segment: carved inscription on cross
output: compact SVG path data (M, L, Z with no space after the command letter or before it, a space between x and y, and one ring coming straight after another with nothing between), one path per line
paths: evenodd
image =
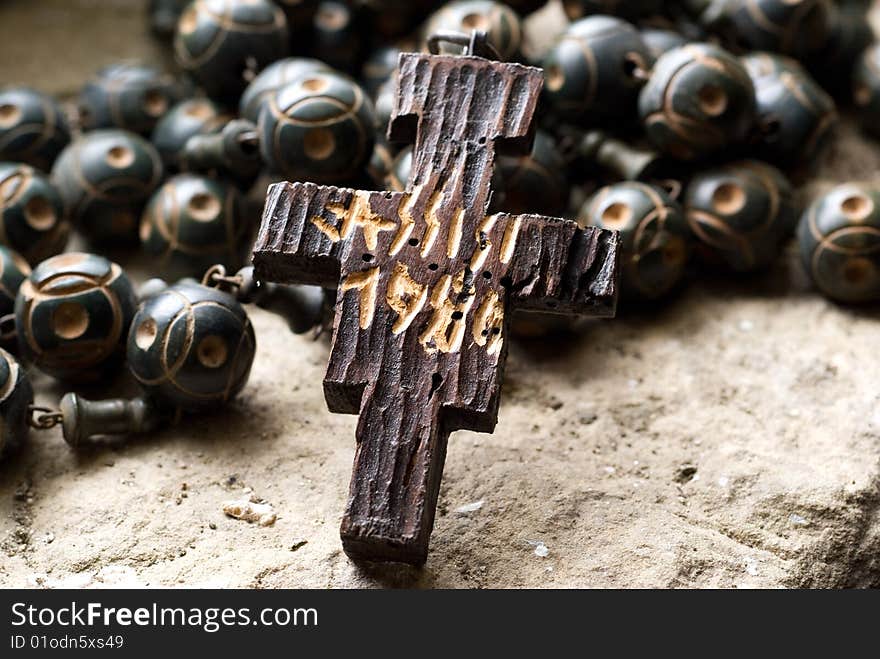
M527 152L531 142L530 126L543 76L539 69L467 56L403 55L400 59L398 97L388 136L395 142L415 138L412 172L405 193L371 192L303 183L282 183L271 185L253 258L257 276L268 281L308 283L338 288L331 354L324 382L325 397L332 412L359 414L356 455L348 503L341 529L344 551L353 558L423 563L426 559L449 433L459 428L491 433L496 423L508 323L513 308L611 317L616 305L618 240L615 232L577 226L574 222L534 215L487 214L495 147Z

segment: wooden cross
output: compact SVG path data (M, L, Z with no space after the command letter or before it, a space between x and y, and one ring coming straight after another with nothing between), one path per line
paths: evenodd
M442 56L409 53L401 55L396 106L388 133L393 142L416 138L412 168L405 193L372 192L304 183L280 183L271 185L252 259L261 280L338 287L331 352L324 383L325 398L331 412L360 414L350 494L341 529L344 551L354 559L398 561L419 564L426 560L449 433L459 428L491 433L496 424L511 308L611 317L616 309L618 236L614 231L578 227L575 222L535 215L486 214L496 147L528 153L533 135L530 125L543 78L540 69L468 56Z

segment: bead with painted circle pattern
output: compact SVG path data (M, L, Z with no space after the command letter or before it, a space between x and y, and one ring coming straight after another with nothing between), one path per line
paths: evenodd
M839 185L817 197L802 215L798 229L798 238L804 267L817 288L830 299L844 303L862 303L880 300L880 187L875 183L853 183Z
M812 163L828 141L838 122L838 117L834 101L797 62L787 57L764 53L753 53L740 58L751 78L755 89L760 140L755 146L755 156L784 166Z
M234 186L219 180L192 174L179 174L166 181L154 194L145 208L140 225L140 237L144 252L155 258L154 263L166 277L198 277L213 264L221 264L230 269L237 269L241 264L247 241L248 228L243 199Z
M43 171L48 171L58 155L71 139L69 125L61 107L55 99L48 95L30 88L20 87L12 87L0 90L0 160L26 163Z
M95 254L71 252L55 256L39 264L20 287L15 304L15 323L20 356L40 370L61 380L92 381L99 379L119 365L124 350L123 346L136 305L135 293L130 280L119 265Z
M620 262L623 295L630 298L657 299L669 293L682 281L690 249L690 236L681 206L659 187L639 182L621 182L602 188L583 204L577 222L582 226L592 226L619 231L621 247Z
M235 102L259 70L286 55L288 50L288 27L284 12L269 0L196 0L184 9L178 22L174 42L175 57L178 65L194 79L212 99Z
M745 49L770 51L803 57L823 47L829 35L831 10L831 0L726 0L724 7L724 16L732 27L736 41Z
M68 239L70 230L60 195L45 175L25 164L2 162L0 166L0 243L19 253L32 265L63 251Z
M716 167L697 173L688 184L683 201L687 220L695 239L697 253L710 263L720 262L737 271L753 271L767 267L777 259L783 241L790 236L797 222L798 216L790 183L778 169L762 161L745 160Z
M665 53L656 62L647 84L642 88L639 98L639 111L646 134L659 150L677 159L690 160L711 154L744 140L752 127L755 119L756 106L754 86L747 72L737 58L721 48L705 43L691 43Z
M222 405L239 393L246 384L255 353L255 339L252 325L243 307L228 293L196 283L180 282L142 302L132 324L127 343L127 361L129 369L148 395L163 405L190 411L210 409Z
M133 133L117 129L103 129L86 133L67 147L57 160L51 174L51 180L58 190L72 223L91 243L103 245L129 245L138 243L138 218L146 201L162 180L163 168L159 154L150 142Z
M78 99L79 120L83 130L92 130L100 128L119 128L145 135L150 133L159 119L184 96L184 87L173 76L150 67L128 62L123 62L103 68L83 86Z
M320 71L308 76L277 91L261 109L258 125L261 153L270 170L291 180L331 183L345 182L359 173L372 154L376 122L374 110L371 102L359 85L343 74Z
M301 57L289 57L274 62L261 71L251 82L247 87L241 97L238 105L240 117L257 123L260 111L264 103L278 90L315 72L324 71L333 71L332 67L317 59Z
M654 59L638 30L628 22L611 16L590 16L570 25L543 59L542 66L545 73L544 95L551 109L565 119L582 124L594 122L598 119L611 119L624 123L628 117L636 118L637 98Z

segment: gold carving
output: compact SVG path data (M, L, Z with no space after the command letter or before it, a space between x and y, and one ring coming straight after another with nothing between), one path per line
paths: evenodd
M375 308L380 271L377 266L368 270L350 273L340 285L343 292L356 288L360 291L359 306L360 329L368 329L372 323Z
M466 318L474 301L473 288L462 295L464 270L453 280L452 275L443 275L431 293L431 304L434 311L426 329L419 337L420 342L427 352L432 353L438 350L445 353L456 352L460 349L464 335ZM453 294L450 298L450 288Z
M396 227L396 223L377 214L372 211L370 200L370 193L365 191L356 191L350 208L345 212L344 219L340 233L341 238L347 238L356 226L360 226L363 232L365 243L368 249L375 250L378 243L378 232L391 230Z
M418 284L410 277L407 265L397 261L387 286L386 299L389 306L399 315L392 327L392 332L396 335L406 330L425 304L428 296L427 286Z
M501 332L503 320L503 307L497 291L490 291L475 311L472 328L473 339L477 345L485 346L488 354L495 354L499 351L503 341Z
M509 263L515 250L518 235L521 225L521 217L517 216L511 220L508 220L502 241L501 247L500 262L505 264Z
M451 220L447 244L447 256L451 259L457 256L461 240L464 214L464 209L458 207L455 211Z

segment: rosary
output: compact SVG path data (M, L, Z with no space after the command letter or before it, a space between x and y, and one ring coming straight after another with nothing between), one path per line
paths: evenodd
M767 269L795 233L805 269L820 293L845 305L880 300L880 186L855 182L838 185L800 209L791 180L801 184L835 131L838 102L853 104L870 132L880 105L880 50L866 21L867 3L775 0L563 0L570 24L541 57L528 56L520 17L543 7L544 0L457 0L438 7L431 1L370 0L360 3L251 0L152 0L149 13L156 37L172 40L181 78L133 62L109 66L84 85L73 109L25 86L0 90L0 459L12 459L32 431L58 426L74 451L98 437L144 433L220 408L245 388L257 346L246 308L250 303L284 316L292 332L331 336L324 392L329 411L358 415L354 467L341 527L342 548L352 559L423 564L427 559L449 435L459 428L491 433L496 425L508 341L518 335L559 332L573 316L612 317L618 305L658 300L678 290L694 267L746 274ZM97 253L65 252L72 227L96 249L141 248L163 276L135 288L120 265ZM75 391L83 383L105 383L123 368L140 387L141 396L90 401ZM55 407L36 406L26 366L73 386ZM257 231L246 193L267 171L271 178Z

